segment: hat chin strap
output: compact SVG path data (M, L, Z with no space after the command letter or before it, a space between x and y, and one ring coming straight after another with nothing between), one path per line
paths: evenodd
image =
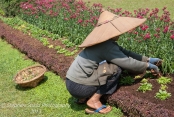
M110 23L120 32L121 32L111 21Z
M120 17L116 15L110 20L107 20L103 22L97 24L96 27L98 27L102 25L103 24L105 24L114 20L115 19ZM115 26L114 25L114 27L115 27Z

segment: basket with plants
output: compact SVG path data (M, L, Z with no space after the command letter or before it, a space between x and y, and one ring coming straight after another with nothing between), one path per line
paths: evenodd
M14 79L15 83L22 87L36 87L41 80L43 80L44 76L44 74L46 71L46 67L42 65L32 65L34 66L30 66L21 70L15 75Z

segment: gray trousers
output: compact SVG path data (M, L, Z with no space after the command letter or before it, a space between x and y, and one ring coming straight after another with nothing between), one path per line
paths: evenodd
M74 97L79 99L83 98L87 98L91 97L94 93L103 94L101 95L108 94L113 94L115 92L119 82L120 75L122 71L119 67L117 74L115 74L109 77L107 80L106 84L99 86L94 86L79 84L72 81L67 78L66 79L66 87L70 94Z

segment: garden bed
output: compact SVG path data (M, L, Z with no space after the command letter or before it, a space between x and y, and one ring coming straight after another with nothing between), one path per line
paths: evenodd
M129 116L133 116L133 117L137 116L153 117L173 117L174 115L174 104L171 102L174 102L173 93L174 95L174 89L173 91L174 86L174 82L173 82L166 86L168 86L167 92L168 91L170 92L172 96L166 100L162 100L158 99L155 98L155 94L159 91L160 87L160 85L161 84L157 83L156 79L149 79L148 82L152 84L153 87L151 91L148 91L144 93L137 91L137 90L140 85L140 83L136 83L132 85L128 86L121 86L115 93L108 97L108 99L107 99L109 103L118 105L118 107L122 108L123 111L129 114ZM173 78L174 76L174 75L172 76Z
M74 58L73 56L64 56L64 54L57 54L56 50L45 46L39 41L36 39L35 39L28 35L23 34L23 33L18 30L13 29L9 26L0 21L0 34L1 38L6 40L9 43L15 48L19 49L19 50L27 56L24 58L30 58L44 65L50 70L51 70L57 74L58 74L63 78L65 78L65 74ZM61 42L58 40L49 43L53 44L63 46Z
M168 88L167 90L171 93L171 97L168 99L163 101L159 100L154 97L156 92L158 92L160 86L159 85L156 81L155 79L149 79L149 81L153 86L153 90L145 93L140 92L136 91L139 87L139 83L136 83L132 85L128 86L122 86L112 95L107 97L107 101L111 104L113 104L121 108L126 113L130 116L136 117L134 116L159 117L173 117L174 115L174 104L171 103L174 102L174 81L172 81L168 86L167 84ZM65 76L68 69L75 56L65 56L62 54L57 54L56 50L43 46L43 44L36 39L24 34L18 30L12 29L12 28L1 21L0 22L0 37L5 40L23 53L26 54L26 58L30 58L40 63L45 66L50 70L61 76L61 78L65 79ZM50 40L49 40L51 44L55 44L58 45L63 46L59 40L54 41ZM174 74L172 77L174 78Z

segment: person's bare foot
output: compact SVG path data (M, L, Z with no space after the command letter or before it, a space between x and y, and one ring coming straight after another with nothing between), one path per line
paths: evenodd
M98 109L103 106L101 102L99 101L101 100L91 98L87 101L87 105L91 108L93 109L93 111L97 109ZM110 112L112 109L112 107L111 106L107 106L107 107L101 109L99 112L103 114ZM85 111L92 112L91 109L86 109Z

